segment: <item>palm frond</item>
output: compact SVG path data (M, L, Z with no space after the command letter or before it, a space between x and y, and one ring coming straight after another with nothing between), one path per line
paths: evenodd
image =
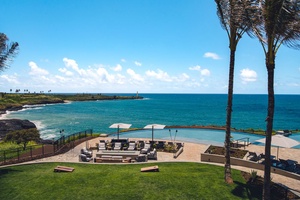
M8 67L9 63L16 54L17 54L19 45L17 42L8 43L8 38L4 33L0 33L0 71L2 71L6 68Z

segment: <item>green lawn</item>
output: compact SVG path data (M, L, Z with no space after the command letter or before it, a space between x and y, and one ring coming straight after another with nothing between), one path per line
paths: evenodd
M161 172L156 172L140 173L140 167L151 166L150 162L146 164L112 165L86 164L74 163L44 163L42 164L24 165L0 168L0 199L44 199L119 199L185 199L255 199L247 187L239 171L233 170L234 184L230 185L226 185L223 180L224 172L223 167L196 163L157 163ZM54 167L58 165L64 165L74 167L75 171L71 173L59 173L53 172Z

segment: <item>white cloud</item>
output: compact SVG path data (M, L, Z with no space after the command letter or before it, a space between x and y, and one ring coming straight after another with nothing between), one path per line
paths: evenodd
M86 72L84 70L80 69L79 69L78 65L75 60L70 59L66 58L63 58L63 62L64 62L66 67L70 67L71 68L75 71L80 75L86 75Z
M210 76L210 71L207 69L202 69L204 70L200 70L202 71L200 72L202 76Z
M253 82L257 80L257 73L253 70L251 70L247 68L246 69L242 69L240 72L240 77L244 83L251 82Z
M137 66L142 66L142 63L138 62L139 61L134 61L134 64Z
M124 59L125 58L121 59L121 62L125 63L127 61Z
M197 65L198 66L190 67L189 66L189 70L196 71L200 71L201 70L201 66Z
M29 65L31 69L32 70L28 73L31 75L36 76L40 76L47 75L50 73L46 70L38 67L37 64L31 61L30 63L29 61Z
M63 73L67 76L73 76L73 72L70 71L65 68L59 68L59 71Z
M2 75L1 74L0 78L5 80L10 83L15 84L19 84L19 81L17 80L17 76Z
M190 67L189 66L189 70L195 71L199 71L202 76L209 76L210 75L210 71L207 69L201 69L201 66L197 65L198 66Z
M156 72L152 70L150 70L146 71L146 75L150 77L152 77L159 80L166 82L171 82L172 80L172 79L168 74L168 73L163 71L159 69L158 68L157 72Z
M205 58L211 58L215 60L219 60L220 59L219 55L216 54L211 52L206 52L204 55Z
M190 77L185 73L182 74L178 77L178 81L181 82L183 82L189 79Z
M105 83L109 82L109 83L114 81L114 76L109 74L107 70L104 68L98 68L96 72L97 72L94 77L95 80L98 80L98 83L100 80L100 83Z
M137 81L143 82L144 80L144 78L140 75L134 72L135 71L131 69L127 69L127 73L131 76L131 78Z
M112 70L118 72L118 71L122 71L122 66L119 64L118 63L115 67L111 68Z

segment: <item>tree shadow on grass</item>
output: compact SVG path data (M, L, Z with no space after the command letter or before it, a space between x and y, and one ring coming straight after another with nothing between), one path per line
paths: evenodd
M237 185L232 191L232 194L241 198L256 199L262 199L263 187L263 178L260 177L256 179L253 182L249 181L246 184L236 181L233 182ZM282 185L274 183L271 183L271 192L270 190L271 198L273 200L279 200L296 199L300 199L297 195L288 190L288 188Z
M0 169L0 177L10 173L20 172L22 171L18 170L7 168L2 168L4 169Z
M236 181L233 182L237 185L232 191L232 194L236 196L241 198L256 199L262 199L262 187L261 187L258 185L254 185L246 184Z

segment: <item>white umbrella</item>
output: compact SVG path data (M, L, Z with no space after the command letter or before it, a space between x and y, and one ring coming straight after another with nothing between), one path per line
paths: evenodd
M279 134L272 136L271 143L272 144L270 145L277 146L277 160L278 158L279 147L290 148L291 148L300 144L300 142L297 141L290 138L286 137L282 135L277 135ZM262 139L256 140L256 142L264 143L264 144L266 143L266 139L264 138Z
M151 124L147 125L143 128L146 129L152 129L152 141L153 143L154 129L164 129L166 125L156 124Z
M122 128L126 129L131 128L129 127L133 124L118 123L116 123L112 124L109 128L117 128L118 129L117 132L117 137L119 140L119 129Z

